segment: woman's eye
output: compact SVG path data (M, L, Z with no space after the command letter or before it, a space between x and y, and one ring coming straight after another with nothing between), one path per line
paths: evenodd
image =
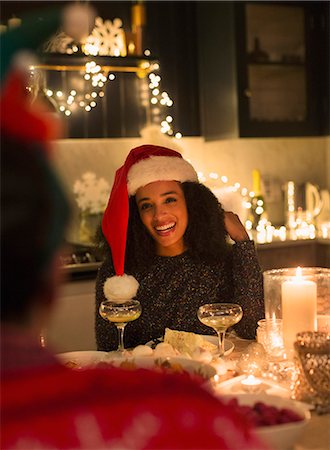
M140 210L143 211L144 211L152 207L153 206L149 203L144 203L140 206Z
M170 203L175 202L178 200L174 197L167 197L165 201L165 203Z

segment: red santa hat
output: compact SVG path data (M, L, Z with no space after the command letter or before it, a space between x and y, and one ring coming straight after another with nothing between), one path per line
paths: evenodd
M139 188L155 181L177 181L182 182L189 181L198 182L198 177L196 171L189 162L182 158L182 154L168 148L154 145L142 145L131 150L123 166L117 170L109 201L102 220L102 231L111 249L113 263L116 276L107 279L104 286L104 292L107 299L115 301L123 301L131 299L135 296L139 286L137 281L134 277L124 274L125 257L129 212L129 197L134 195Z

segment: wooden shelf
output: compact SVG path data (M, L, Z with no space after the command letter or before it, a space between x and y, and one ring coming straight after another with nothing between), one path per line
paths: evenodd
M86 63L93 61L100 66L103 71L110 72L134 72L139 74L144 73L145 75L152 71L153 64L158 63L157 59L151 59L146 57L130 56L123 57L97 56L87 56L79 54L75 54L71 55L59 53L43 53L39 55L39 63L31 67L31 68L55 71L78 71L85 70Z

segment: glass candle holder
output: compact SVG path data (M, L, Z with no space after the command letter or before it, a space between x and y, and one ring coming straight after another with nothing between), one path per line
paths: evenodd
M296 376L292 388L292 398L301 401L314 405L317 412L321 414L330 412L330 335L323 332L305 332L297 334L297 339L294 345L295 349Z
M272 357L279 358L283 356L284 348L283 342L283 338L282 319L263 319L258 321L257 336L257 342L262 344L267 354Z
M302 268L285 268L266 271L263 275L264 279L265 319L282 319L283 325L283 340L287 353L293 353L293 345L296 339L297 333L307 331L313 332L317 330L318 317L330 315L330 269L314 267ZM318 323L322 323L321 319Z

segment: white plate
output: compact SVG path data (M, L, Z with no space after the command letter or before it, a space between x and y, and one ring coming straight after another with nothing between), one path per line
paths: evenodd
M294 411L302 417L305 418L301 421L269 426L261 426L256 428L256 432L260 439L271 448L275 450L283 450L292 449L295 443L299 438L311 417L310 411L305 404L289 399L271 395L263 394L237 394L239 395L221 396L219 397L223 400L233 398L237 398L239 404L251 406L258 402L262 402L268 405L277 407L281 409L286 408Z
M127 355L122 356L115 352L109 352L102 362L117 367L129 369L145 368L146 369L155 369L159 371L163 371L173 373L179 373L186 372L192 375L199 376L207 380L212 379L217 372L215 368L208 364L185 358L182 358L178 356L172 357L159 357L147 356L135 357Z
M230 341L226 339L225 338L224 344L224 348L225 350L224 355L226 356L230 354L234 349L234 344ZM218 337L213 335L203 335L203 338L210 342L211 343L217 346L218 344ZM163 342L163 338L159 338L155 341L152 340L144 344L150 347L154 348L155 344L156 343L158 343Z
M203 363L197 361L179 357L161 357L156 358L152 356L136 357L131 356L129 351L124 355L114 351L110 352L94 351L77 351L57 354L58 359L66 366L77 370L89 367L94 367L99 363L108 364L115 367L119 367L129 369L135 369L139 368L152 369L177 373L186 372L192 375L200 376L206 380L213 378L216 373L215 368L207 364Z
M71 368L77 368L77 369L85 367L92 367L103 361L108 356L108 352L98 351L76 351L72 352L57 354L58 359L65 365Z

